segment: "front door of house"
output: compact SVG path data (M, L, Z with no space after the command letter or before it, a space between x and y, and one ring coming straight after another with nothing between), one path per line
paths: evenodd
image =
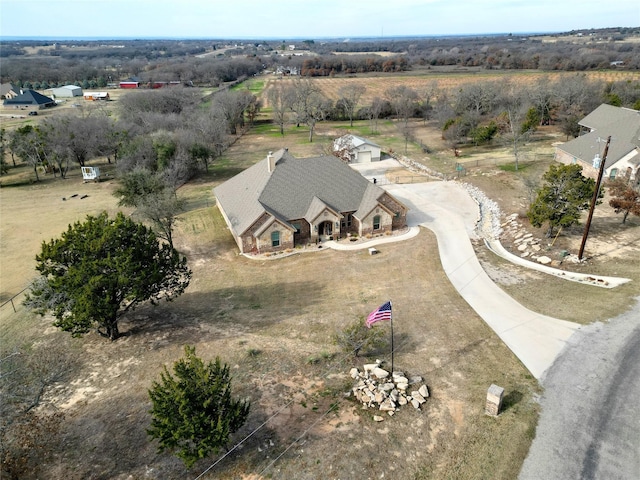
M318 230L319 236L324 238L325 237L329 237L332 235L332 231L333 223L330 221L325 221L321 223L320 224Z

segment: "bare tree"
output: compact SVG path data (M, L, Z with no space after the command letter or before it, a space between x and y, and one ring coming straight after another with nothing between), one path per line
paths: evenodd
M340 88L337 102L344 110L350 121L350 126L353 127L353 121L357 107L361 97L366 91L366 87L360 84L354 83L352 84L348 84Z
M304 123L309 127L309 141L313 142L313 136L317 122L324 120L331 108L331 101L325 97L315 83L308 79L297 79L294 83L292 90L289 93L289 108L295 113L297 124Z
M385 105L385 100L379 97L374 97L370 106L368 110L368 116L370 123L370 127L373 132L378 132L378 121L382 112L383 112Z
M213 110L212 109L202 110L190 118L187 131L195 135L194 142L198 144L204 143L211 151L213 155L210 159L220 156L228 144L227 139L226 124L224 119ZM205 163L205 169L208 170L208 165Z
M540 125L550 124L552 117L552 113L554 106L554 93L556 89L556 86L550 82L549 78L545 77L541 77L536 83L526 90L530 102L536 109L540 117Z
M531 130L522 128L528 108L528 103L522 92L518 89L512 86L509 90L503 93L500 118L502 119L502 140L511 147L514 156L515 164L515 170L518 170L521 153L521 146L530 136Z
M470 83L462 87L456 97L456 103L454 108L457 114L461 115L471 111L476 113L476 115L486 115L492 112L499 96L499 91L494 82L482 82L478 83Z
M433 81L424 89L421 98L421 105L422 115L425 122L431 118L432 113L434 109L434 101L438 98L440 94L440 90L436 81Z
M79 367L80 361L68 341L58 341L27 349L7 350L6 344L0 354L0 477L5 478L32 478L47 476L42 467L50 457L59 443L58 430L64 417L60 412L51 413L43 400L47 391L55 384L65 380Z
M417 107L417 101L419 97L416 91L412 88L403 85L391 88L386 91L385 95L392 107L400 124L399 128L405 140L405 154L408 147L408 142L412 135L409 125L409 121L415 114Z
M278 82L267 91L267 98L273 114L273 120L279 127L281 136L284 136L284 126L287 120L287 112L289 108L288 98L286 88L281 82Z
M251 104L257 101L256 97L246 90L236 91L227 90L217 93L214 97L212 108L223 116L227 123L228 130L231 135L237 135L237 128L244 126L244 113Z
M18 128L12 133L10 143L12 152L26 163L32 167L37 181L39 181L38 167L44 165L45 161L45 155L46 145L41 131L39 127L28 124Z

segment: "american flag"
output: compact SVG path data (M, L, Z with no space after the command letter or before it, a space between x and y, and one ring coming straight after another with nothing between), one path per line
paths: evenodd
M379 321L388 320L392 320L392 308L391 301L388 301L382 305L378 308L369 314L366 320L366 324L369 329L375 323Z

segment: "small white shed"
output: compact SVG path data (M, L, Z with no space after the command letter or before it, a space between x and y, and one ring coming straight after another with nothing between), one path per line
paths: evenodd
M83 177L83 181L90 181L99 182L100 180L100 169L97 167L81 167Z

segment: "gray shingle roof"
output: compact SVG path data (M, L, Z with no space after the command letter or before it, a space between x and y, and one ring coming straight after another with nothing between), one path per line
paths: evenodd
M574 157L588 163L598 154L602 156L607 137L612 136L607 158L605 169L614 164L634 150L640 148L640 111L612 106L603 104L582 120L580 124L595 130L559 146L558 149L568 153Z
M53 99L49 97L43 95L33 90L24 90L22 94L15 97L11 99L4 100L4 105L42 105L51 104L55 103Z
M606 104L602 104L581 120L578 124L589 128L600 130L614 123L621 121L637 122L640 117L640 112L632 109L618 107Z
M272 172L268 172L268 157L262 160L214 189L214 194L229 219L236 235L241 235L266 211L283 219L292 220L305 218L321 207L326 206L337 212L354 212L362 208L364 202L368 205L384 194L384 190L374 185L339 159L332 156L327 156L299 159L294 157L284 149L274 153L276 167Z

